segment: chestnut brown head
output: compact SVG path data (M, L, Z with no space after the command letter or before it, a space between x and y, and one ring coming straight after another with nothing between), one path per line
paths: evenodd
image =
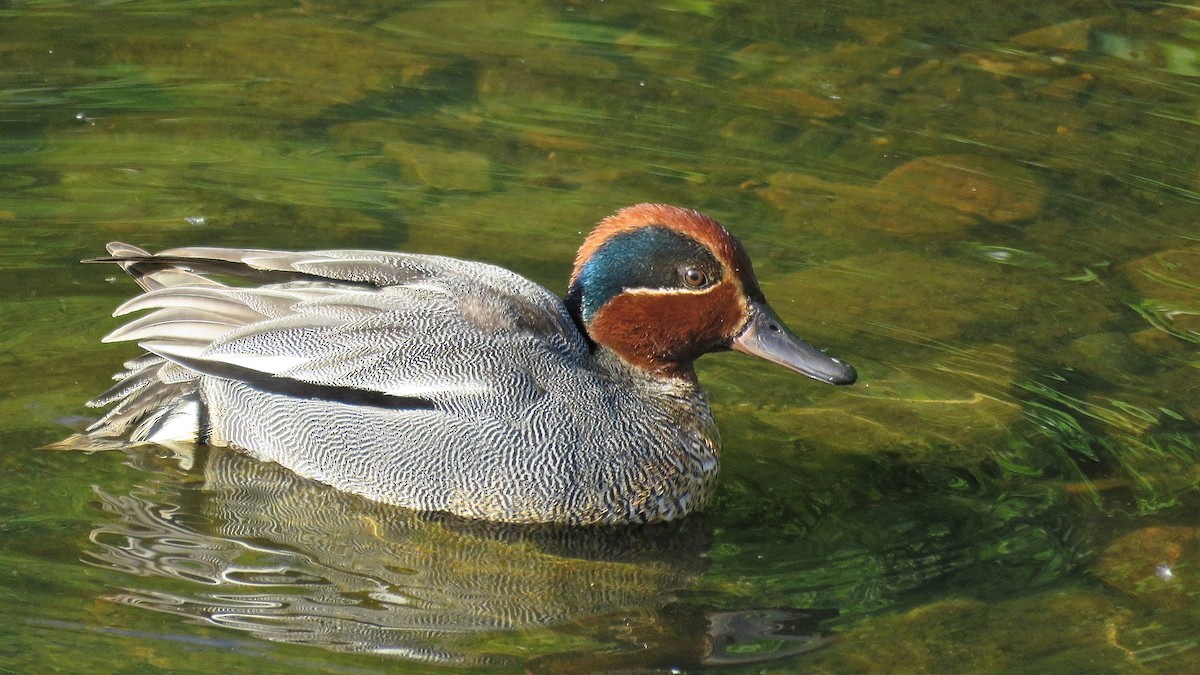
M854 369L814 348L793 335L766 302L744 248L720 223L696 211L660 204L640 204L623 209L599 223L578 251L567 297L567 305L593 342L611 349L628 362L658 376L694 378L693 360L708 352L733 349L763 358L815 379L835 384L850 384L857 378Z

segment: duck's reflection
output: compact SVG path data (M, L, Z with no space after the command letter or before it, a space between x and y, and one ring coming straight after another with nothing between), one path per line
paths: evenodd
M710 529L695 519L668 526L581 529L507 526L424 515L363 500L298 477L283 468L218 449L197 449L192 471L147 471L149 484L126 496L95 490L108 517L92 531L86 558L90 564L144 578L111 597L114 601L243 631L264 639L433 662L469 665L515 664L510 654L522 631L559 626L564 638L578 638L580 633L611 648L581 651L531 650L525 665L548 667L678 666L771 658L819 647L810 614L783 610L712 612L677 601L675 597L703 568L703 555L710 545ZM542 640L538 643L578 644L578 639Z

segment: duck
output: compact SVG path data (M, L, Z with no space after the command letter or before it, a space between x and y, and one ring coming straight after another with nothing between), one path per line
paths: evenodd
M579 247L565 297L499 266L437 255L359 250L290 251L204 247L177 248L153 254L130 244L110 243L107 256L87 261L118 264L143 292L118 307L112 315L142 314L104 337L103 342L135 342L143 352L114 376L115 384L88 405L110 408L83 436L127 446L189 444L228 447L367 500L476 520L588 526L670 522L703 508L714 494L720 454L719 432L693 363L706 353L736 350L828 384L847 385L857 380L855 368L798 338L768 304L743 246L723 225L696 210L643 202L601 219Z

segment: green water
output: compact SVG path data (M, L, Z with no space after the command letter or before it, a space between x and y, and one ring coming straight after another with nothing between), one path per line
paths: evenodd
M729 662L745 672L1184 672L1200 670L1200 528L1200 384L1200 10L1183 4L1130 2L594 2L8 2L0 13L0 672L384 672L452 666L545 672L690 670ZM676 527L610 532L550 532L489 527L385 509L222 451L77 454L43 449L97 414L82 405L134 351L98 342L117 323L108 313L135 288L111 269L77 264L116 238L148 247L376 248L449 254L503 264L561 292L581 237L599 217L639 200L678 203L711 213L746 243L767 296L798 333L858 367L859 384L827 388L733 353L706 357L700 367L725 443L720 495L707 513Z

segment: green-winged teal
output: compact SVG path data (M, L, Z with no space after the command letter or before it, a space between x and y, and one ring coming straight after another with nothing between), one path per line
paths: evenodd
M495 521L587 524L666 521L686 515L709 500L718 468L719 434L692 366L696 357L729 348L757 356L823 382L848 385L856 379L855 369L796 338L768 306L741 244L716 221L693 210L643 203L622 210L598 223L578 252L565 301L533 282L497 266L439 256L352 250L293 252L195 247L152 254L125 244L110 244L108 261L118 263L146 291L118 308L114 315L153 310L110 334L106 341L136 341L147 353L125 364L117 385L90 403L115 406L87 431L91 438L155 443L194 442L237 447L255 457L280 463L298 474L380 502ZM257 283L226 286L212 275Z

